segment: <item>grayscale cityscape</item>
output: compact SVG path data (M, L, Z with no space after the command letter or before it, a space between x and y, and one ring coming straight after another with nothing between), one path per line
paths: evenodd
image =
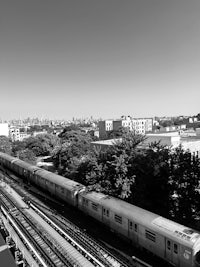
M8 0L1 3L0 14L0 208L0 267L170 267L200 267L200 110L199 106L200 92L200 1L196 0L95 0L57 0L30 1L24 0Z

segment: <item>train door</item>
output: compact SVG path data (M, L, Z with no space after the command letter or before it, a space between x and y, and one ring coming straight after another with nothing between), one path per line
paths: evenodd
M166 238L165 249L166 257L167 261L172 262L172 248L173 250L172 245L172 241Z
M138 244L138 229L139 231L138 227L138 224L137 224L134 222L130 220L128 220L128 236L132 241L134 244Z
M102 207L102 220L106 225L110 226L110 210L106 208Z
M179 245L177 243L173 242L173 263L177 266L179 266L179 259L180 255L179 257L180 252Z
M170 262L174 264L175 266L179 266L179 247L177 243L172 241L172 240L166 238L165 249L166 255L166 259Z

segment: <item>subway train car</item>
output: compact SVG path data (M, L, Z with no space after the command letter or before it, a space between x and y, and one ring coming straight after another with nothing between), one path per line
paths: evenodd
M85 190L85 186L81 184L53 173L45 170L36 166L30 164L21 160L0 152L0 163L7 168L11 170L22 177L25 182L34 184L38 186L48 192L53 196L55 196L60 199L73 206L77 206L78 202L78 195L79 191Z
M7 154L0 152L0 165L1 165L9 169L12 169L12 163L18 160L18 159Z
M29 182L33 183L42 188L54 196L54 195L69 204L75 206L83 212L109 227L113 231L122 236L138 247L149 251L175 266L180 267L200 267L200 233L194 230L181 225L150 212L120 200L97 192L87 192L86 188L81 184L75 182L68 179L39 168L7 155L3 153L0 153L0 163L7 168L9 168Z
M6 154L0 152L0 163L4 165L3 166L11 170L22 177L23 178L25 182L29 183L31 178L35 172L36 170L40 170L40 168L36 166L30 164L19 159Z
M92 192L86 192L86 191L79 194L78 205L80 209L97 220L108 226L113 231L132 242L137 247L145 249L165 260L174 266L186 267L191 266L200 266L200 234L196 231L164 218L160 216L115 198L100 193Z
M31 178L31 182L35 184L51 194L53 196L55 196L60 199L71 205L76 206L77 206L78 200L78 193L85 190L85 186L81 184L53 173L45 170L43 169L39 169L33 174Z
M19 175L23 178L25 182L30 183L31 183L32 177L33 177L35 172L39 170L40 170L40 168L36 166L30 164L19 159L17 160L12 162L11 169L13 171Z

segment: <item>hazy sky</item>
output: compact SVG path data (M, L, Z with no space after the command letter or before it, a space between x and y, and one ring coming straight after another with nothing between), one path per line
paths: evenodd
M200 112L200 0L55 0L2 0L0 4L0 118L5 119L33 116L49 118L63 118L70 119L74 117L116 118L122 115L130 115L136 117L140 117L180 115L194 115Z

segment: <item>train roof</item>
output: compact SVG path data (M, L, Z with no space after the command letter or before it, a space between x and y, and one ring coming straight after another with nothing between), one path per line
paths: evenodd
M15 164L19 166L27 169L31 171L35 171L33 170L38 169L40 168L34 165L31 165L31 164L21 160L18 158L11 156L7 154L3 153L0 152L0 157L1 157L11 162L11 163L15 162Z
M81 195L86 197L88 199L92 201L100 201L104 198L107 198L108 196L102 193L100 193L93 191L87 192L89 191L85 191L81 193Z
M162 234L174 240L179 240L179 243L192 247L196 242L200 242L200 233L194 230L182 225L167 219L149 211L145 210L141 208L116 198L108 196L104 194L95 192L90 192L86 193L81 193L85 195L85 198L100 204L104 207L110 209L118 215L129 219L138 224L145 225L147 229L154 231L154 232Z
M0 153L0 157L7 159L7 160L11 161L15 159L18 159L8 154L1 152Z
M83 185L70 179L64 177L51 172L40 168L38 169L40 170L35 173L40 175L39 176L57 185L65 188L69 190L75 190L80 189L84 187Z
M194 244L196 241L200 239L200 233L195 230L167 219L160 216L152 221L153 226L154 225L163 231L168 232L169 232L175 236L180 239Z
M19 159L18 158L15 162L15 165L17 165L26 169L33 172L33 171L37 170L41 169L40 168L36 166L26 162Z

